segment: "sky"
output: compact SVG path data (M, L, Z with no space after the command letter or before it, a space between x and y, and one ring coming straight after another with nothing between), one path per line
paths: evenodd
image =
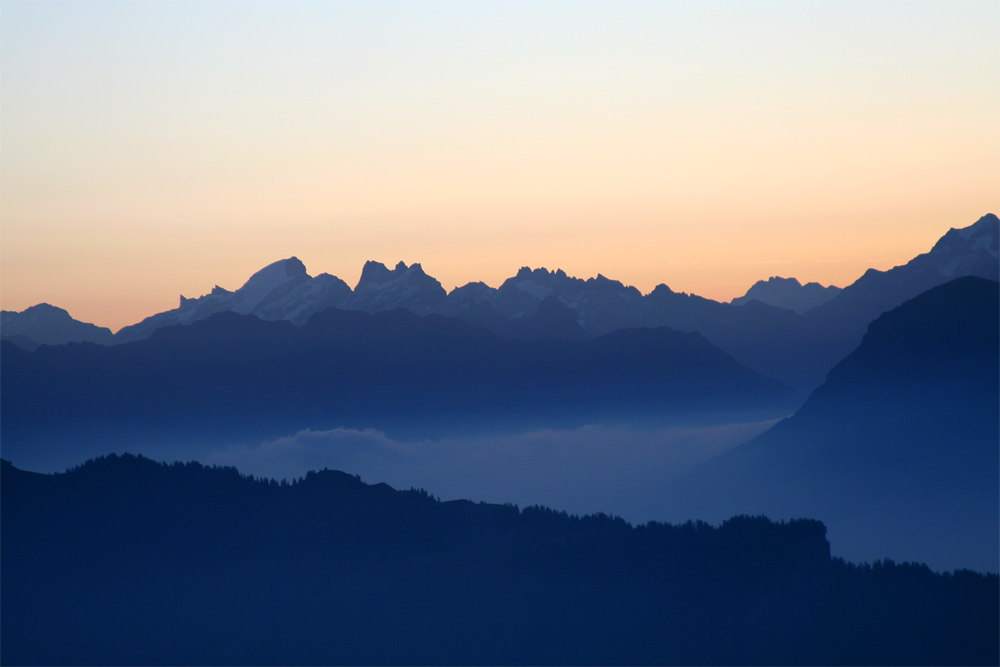
M986 2L304 2L0 2L0 306L17 311L44 301L67 309L75 318L116 329L221 286L235 290L258 268L297 255L312 275L329 272L355 285L365 260L418 262L448 289L479 279L495 287L522 266L558 268L582 278L603 274L648 292L657 284L723 301L743 294L757 280L776 275L845 286L869 268L888 269L926 251L951 227L966 227L1000 205L1000 3Z

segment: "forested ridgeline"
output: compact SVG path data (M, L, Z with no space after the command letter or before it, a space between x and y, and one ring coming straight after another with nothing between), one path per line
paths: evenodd
M853 565L831 557L824 525L808 519L776 524L763 517L737 517L715 527L702 523L632 525L604 515L577 517L542 508L440 501L422 491L398 491L335 471L316 472L289 484L246 477L231 468L209 468L196 463L161 464L141 457L112 455L57 475L39 475L2 463L0 542L0 660L6 664L639 664L997 664L1000 639L1000 586L997 576L963 571L939 575L917 564Z

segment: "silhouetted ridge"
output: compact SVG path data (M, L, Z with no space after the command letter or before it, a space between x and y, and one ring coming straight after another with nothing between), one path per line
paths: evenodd
M288 320L299 326L327 306L373 312L405 308L419 315L435 314L456 317L508 338L578 338L598 336L620 329L665 326L683 331L696 331L747 367L805 393L820 385L829 369L859 344L867 324L880 314L935 286L964 275L1000 280L1000 226L996 215L988 214L971 226L948 231L929 252L886 272L871 269L845 290L776 277L756 283L747 293L728 304L673 291L659 284L649 295L599 274L586 280L568 276L564 270L523 267L496 289L479 282L456 288L450 294L418 264L397 263L391 270L379 262L367 261L354 291L339 278L324 273L310 279L302 262L293 257L273 263L257 272L238 290L231 292L218 287L200 298L180 298L180 306L119 330L111 342L129 342L147 338L154 329L198 321L224 311L251 313L265 320ZM555 297L574 313L575 317L534 319L542 301ZM33 340L46 343L45 332L20 331ZM77 337L58 341L91 339Z
M62 475L38 475L0 461L0 540L2 550L0 658L5 664L587 664L990 664L998 659L998 579L967 572L936 576L923 566L886 562L860 568L831 558L823 524L815 521L772 522L762 517L736 517L716 528L703 523L633 525L605 515L577 517L544 508L436 500L423 491L398 491L335 471L318 471L290 484L242 476L234 468L209 468L196 463L161 464L126 454L91 461Z
M383 264L379 262L369 260L365 262L358 285L369 283L380 284L392 279L393 273ZM402 268L405 270L405 264Z
M425 273L420 264L415 263L408 267L404 262L400 261L392 272L379 262L367 261L364 267L361 278L350 299L346 302L344 307L369 312L406 308L419 315L429 314L447 299L447 293L437 280Z
M105 345L114 344L114 337L109 329L73 319L66 310L42 302L19 313L11 311L0 311L0 333L4 339L21 340L21 346L26 347L24 338L37 344L60 345L72 342L90 342Z
M193 324L159 329L147 340L107 348L79 345L0 354L4 390L0 395L4 418L0 424L6 452L18 452L40 440L51 444L55 432L64 448L81 439L112 438L125 444L133 437L181 440L192 438L273 438L309 429L374 428L406 436L545 427L573 427L589 423L657 423L684 415L724 415L763 419L789 413L801 399L788 388L746 369L698 335L663 328L627 330L588 340L545 339L546 330L573 326L572 314L555 300L529 321L535 340L505 339L461 321L434 315L420 317L405 309L372 313L327 309L299 328L287 321L266 322L252 315L223 312Z
M775 276L770 278L766 281L762 280L754 284L743 297L735 298L730 302L734 305L743 305L755 299L772 306L790 309L801 314L816 306L831 300L840 292L841 288L833 286L824 287L815 281L802 286L796 278L784 278Z
M116 342L122 343L143 340L159 329L169 326L186 325L203 320L217 313L230 312L255 315L264 320L286 320L296 324L302 324L315 313L326 308L342 306L352 297L352 289L339 278L325 273L310 278L304 265L296 256L270 264L252 275L243 286L232 292L217 286L209 294L196 298L181 297L179 308L154 315L137 324L125 327L115 334Z

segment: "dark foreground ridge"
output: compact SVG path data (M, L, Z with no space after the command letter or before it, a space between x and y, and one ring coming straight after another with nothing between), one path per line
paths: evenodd
M315 472L290 485L241 476L235 469L176 463L169 466L126 454L93 460L64 474L42 475L0 464L0 584L0 661L8 664L998 664L1000 589L997 576L964 571L937 575L924 566L886 562L862 567L831 558L823 524L810 519L777 524L765 518L736 517L716 528L703 523L631 525L609 516L573 517L549 509L439 501L421 491L398 491L335 471Z

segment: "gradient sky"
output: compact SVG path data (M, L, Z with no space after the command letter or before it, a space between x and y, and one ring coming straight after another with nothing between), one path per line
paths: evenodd
M117 329L219 285L233 290L271 261L295 255L315 274L328 271L355 285L365 260L419 262L448 289L478 279L496 286L523 265L562 269L581 278L601 273L649 292L657 283L724 301L742 294L756 280L777 274L844 286L870 268L887 269L925 251L950 227L964 227L1000 207L1000 2L653 2L63 3L0 3L0 300L4 309L19 310L43 301L66 308L78 319Z

